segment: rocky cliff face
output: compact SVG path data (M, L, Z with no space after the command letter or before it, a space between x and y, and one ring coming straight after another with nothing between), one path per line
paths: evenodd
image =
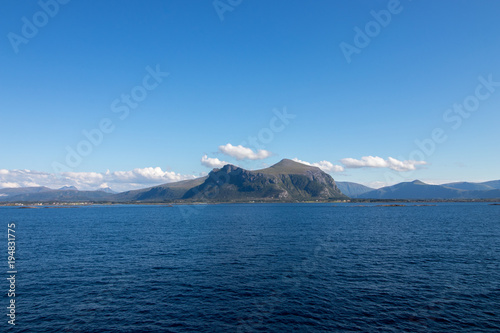
M247 201L251 200L268 201L289 201L342 199L346 198L337 187L332 177L315 167L306 166L289 160L285 160L270 168L253 171L246 170L232 165L227 165L220 169L214 169L204 183L187 191L183 198L195 201Z

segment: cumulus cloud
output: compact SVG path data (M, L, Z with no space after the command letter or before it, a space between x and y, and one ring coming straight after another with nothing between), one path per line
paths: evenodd
M335 165L330 162L325 160L318 162L314 163L310 163L305 161L299 160L298 158L294 158L293 161L311 166L315 166L328 173L335 172L340 172L345 171L343 167L339 165Z
M396 183L392 183L381 181L371 181L373 182L361 183L361 184L369 187L374 189L378 189L383 187L390 186L394 185Z
M170 171L164 171L160 168L147 167L149 168L138 168L128 171L120 171L110 172L109 170L104 173L90 172L63 172L58 174L28 170L0 170L0 188L13 187L22 187L45 186L51 188L59 188L63 186L74 186L81 190L93 190L110 186L113 190L122 191L150 186L183 180L197 178L193 175L183 175Z
M104 175L104 181L108 182L131 183L131 182L144 184L148 184L162 182L170 182L183 180L192 178L195 176L187 176L176 173L172 171L164 171L159 167L148 167L146 168L137 168L130 171L121 171L111 172L107 171Z
M5 182L1 184L2 188L18 188L22 186L17 183L11 182Z
M423 165L428 164L424 161L420 161L410 160L401 161L391 157L388 157L388 159L384 159L380 157L376 156L365 156L360 159L349 158L345 158L340 160L343 165L347 168L362 168L366 167L373 168L388 168L397 171L406 171L415 170L417 165Z
M228 144L219 146L219 151L224 154L235 158L238 160L243 160L247 159L252 160L261 160L267 158L273 154L269 151L260 149L255 152L250 148L245 147L241 145L235 146L229 143Z
M218 158L210 158L206 155L204 155L201 159L201 164L207 167L212 168L222 168L224 165L229 164L228 162L219 160Z

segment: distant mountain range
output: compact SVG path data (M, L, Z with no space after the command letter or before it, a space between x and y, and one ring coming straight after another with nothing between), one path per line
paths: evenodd
M500 180L495 180L497 181L489 181L480 183L460 182L451 183L442 185L447 187L464 190L482 190L487 191L489 190L500 189Z
M204 183L208 176L190 180L188 180L160 185L143 189L128 191L116 194L111 199L118 202L160 202L173 201L182 199L184 195L187 191Z
M77 190L79 189L74 186L64 186L58 189L61 190L72 190L79 191Z
M337 181L336 183L341 192L347 196L353 198L357 197L363 194L374 190L375 189L357 183L351 182L343 182Z
M95 202L102 201L109 201L112 195L117 193L108 188L105 188L94 191L81 191L73 186L65 186L59 189L51 189L43 186L41 187L9 188L0 189L0 202L64 202L87 201Z
M360 194L356 198L375 199L491 199L500 198L500 181L493 181L481 183L470 183L464 182L439 185L432 185L424 183L418 180L410 182L405 182L371 191Z
M229 164L219 169L213 169L208 176L136 190L117 193L109 188L92 191L81 191L73 186L65 186L59 189L51 189L47 187L7 188L0 190L0 202L98 202L127 203L157 203L162 202L179 203L202 202L274 202L323 201L344 200L349 198L370 199L399 199L410 200L414 199L431 200L490 199L500 199L500 180L479 183L459 182L440 185L430 185L417 180L376 189L352 182L335 182L331 176L317 167L305 165L288 159L285 159L268 168L251 171Z
M29 188L0 189L0 202L64 202L87 201L95 202L102 201L109 201L113 195L104 191L99 190L97 191L81 191L74 189L52 189L45 187L27 187Z

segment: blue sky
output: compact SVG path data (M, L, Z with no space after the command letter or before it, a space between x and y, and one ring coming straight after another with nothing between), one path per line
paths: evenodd
M0 76L2 130L0 134L0 187L13 186L75 184L82 188L98 187L104 183L120 190L193 177L209 172L217 163L228 162L255 170L288 157L319 165L337 180L358 182L374 186L416 179L437 183L459 180L476 181L499 179L500 41L498 26L499 1L355 1L233 0L209 1L64 1L60 0L24 1L7 0L0 15ZM77 151L78 145L86 155L71 165L67 162L68 148ZM104 120L108 133L96 134L91 144L82 132L97 129ZM137 100L131 108L122 98L133 93ZM286 111L290 116L285 123L272 119ZM464 105L472 111L453 112L453 105ZM432 138L433 130L440 129L437 142ZM248 137L256 137L259 146L250 144ZM428 142L423 149L414 140ZM356 52L345 55L346 45Z

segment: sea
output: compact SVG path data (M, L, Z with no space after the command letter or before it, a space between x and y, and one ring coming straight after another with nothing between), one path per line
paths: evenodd
M486 203L439 203L426 205L382 206L375 204L298 203L291 204L143 205L102 205L24 209L17 207L0 207L2 262L0 332L34 332L500 332L500 206ZM7 240L8 225L15 223L15 297L8 297L9 284ZM9 301L15 300L15 325L9 322Z

